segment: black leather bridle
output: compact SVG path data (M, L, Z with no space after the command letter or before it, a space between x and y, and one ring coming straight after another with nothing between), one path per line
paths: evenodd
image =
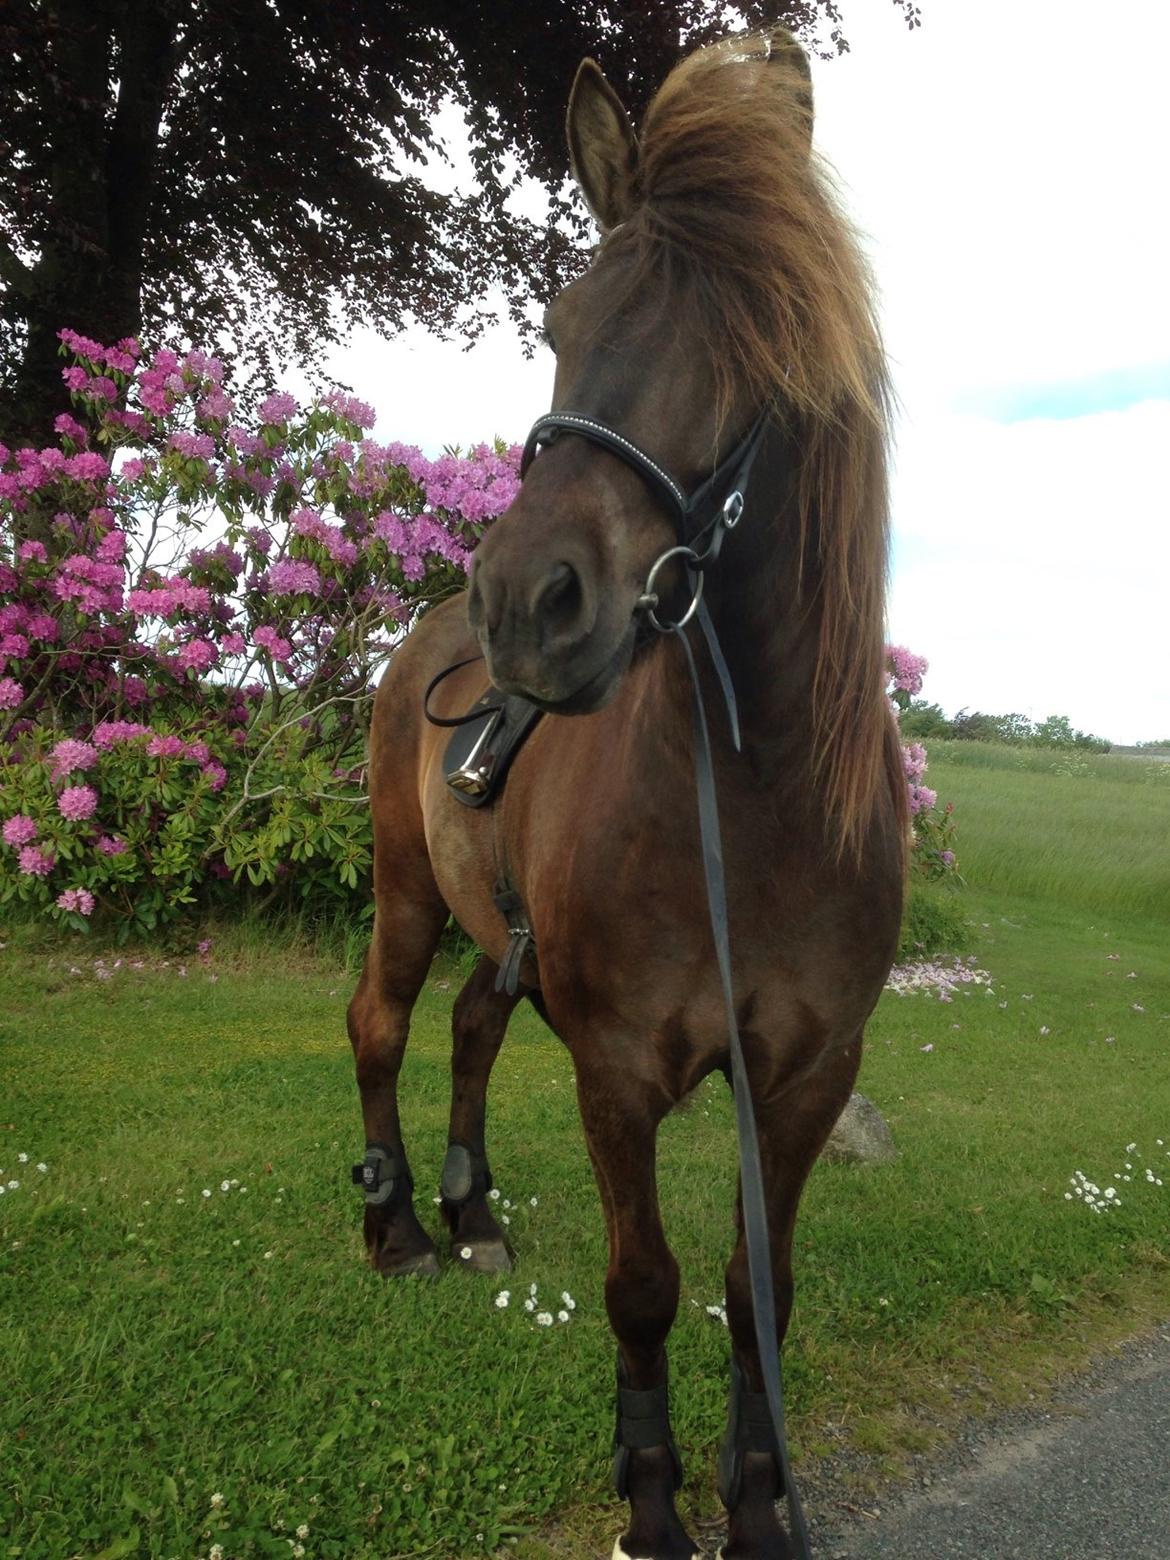
M594 418L571 412L551 412L536 420L526 442L519 471L523 479L538 450L566 433L578 435L614 454L642 477L675 521L679 542L654 561L636 606L657 631L676 635L683 648L691 677L696 779L701 845L709 911L724 1000L738 1132L742 1206L757 1344L774 1447L788 1503L796 1560L812 1560L808 1530L788 1457L768 1226L756 1122L734 1003L723 857L710 740L698 671L685 627L695 615L704 634L727 705L734 747L740 747L737 709L733 686L703 596L704 572L716 562L725 539L742 518L751 469L772 423L774 408L767 405L738 444L689 496L667 471L624 435ZM659 598L654 588L660 568L673 557L682 560L694 585L693 600L678 620L665 622L658 616ZM715 512L703 523L698 523L712 506ZM746 1449L768 1450L752 1443Z

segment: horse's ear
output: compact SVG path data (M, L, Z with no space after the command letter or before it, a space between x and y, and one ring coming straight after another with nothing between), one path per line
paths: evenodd
M579 67L571 91L567 114L567 133L573 173L587 203L603 232L608 232L625 220L633 208L637 142L625 109L596 62L587 57Z
M790 83L794 101L800 112L802 121L806 122L808 144L811 149L814 113L812 77L808 57L803 47L794 34L781 27L775 27L768 33L769 59L783 68Z

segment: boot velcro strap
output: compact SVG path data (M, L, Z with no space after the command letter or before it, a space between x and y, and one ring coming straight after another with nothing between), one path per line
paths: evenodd
M742 1390L739 1399L739 1409L735 1440L738 1448L750 1452L776 1452L776 1440L766 1394Z
M667 1386L663 1385L647 1390L639 1390L618 1386L618 1410L617 1443L629 1449L646 1449L669 1443L671 1438Z

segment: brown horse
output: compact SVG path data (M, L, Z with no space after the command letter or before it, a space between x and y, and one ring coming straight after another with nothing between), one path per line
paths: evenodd
M629 440L686 493L696 489L767 409L742 517L706 578L706 600L739 701L743 747L732 746L712 660L695 640L710 725L728 894L734 1010L750 1083L764 1175L779 1337L791 1312L791 1240L800 1190L853 1086L863 1033L894 956L902 894L906 806L897 739L883 690L887 385L866 267L811 152L811 90L805 56L786 33L734 39L692 55L673 71L648 109L639 141L603 74L587 60L574 83L567 124L575 175L604 235L587 271L552 303L544 324L557 357L554 407ZM729 1042L700 857L690 682L682 643L648 626L647 574L677 538L654 476L612 444L563 429L530 466L519 496L478 547L468 596L427 615L398 652L378 691L370 749L377 910L371 949L348 1015L367 1138L365 1236L372 1262L385 1274L436 1270L436 1249L416 1218L395 1090L412 1011L449 911L486 954L454 1006L453 1100L442 1204L460 1261L483 1270L508 1264L508 1250L490 1210L483 1110L489 1075L513 1007L527 994L572 1054L582 1120L609 1234L606 1306L618 1346L620 1396L615 1469L631 1513L616 1553L653 1560L689 1560L696 1548L674 1509L679 1467L666 1413L666 1341L678 1305L678 1267L664 1237L655 1188L655 1132L668 1111L712 1070L728 1070ZM782 1481L763 1402L742 1219L725 1276L735 1384L719 1489L729 1510L728 1559L776 1560L792 1552L775 1507ZM444 733L423 719L423 692L438 671L479 651L494 685L547 711L517 758L501 797L478 812L459 805L442 777ZM492 891L506 880L535 935L514 996L494 989L511 937ZM487 684L483 663L472 660L433 695L444 716L468 710ZM695 581L674 560L659 572L659 613L680 615Z

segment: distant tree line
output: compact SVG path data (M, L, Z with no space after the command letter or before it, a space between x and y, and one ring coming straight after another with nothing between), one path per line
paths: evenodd
M1041 722L1035 722L1017 712L1000 715L962 709L952 717L948 717L939 705L916 699L901 714L899 723L904 740L955 739L1060 748L1074 747L1097 752L1109 752L1113 744L1107 739L1075 729L1067 716L1051 715Z

